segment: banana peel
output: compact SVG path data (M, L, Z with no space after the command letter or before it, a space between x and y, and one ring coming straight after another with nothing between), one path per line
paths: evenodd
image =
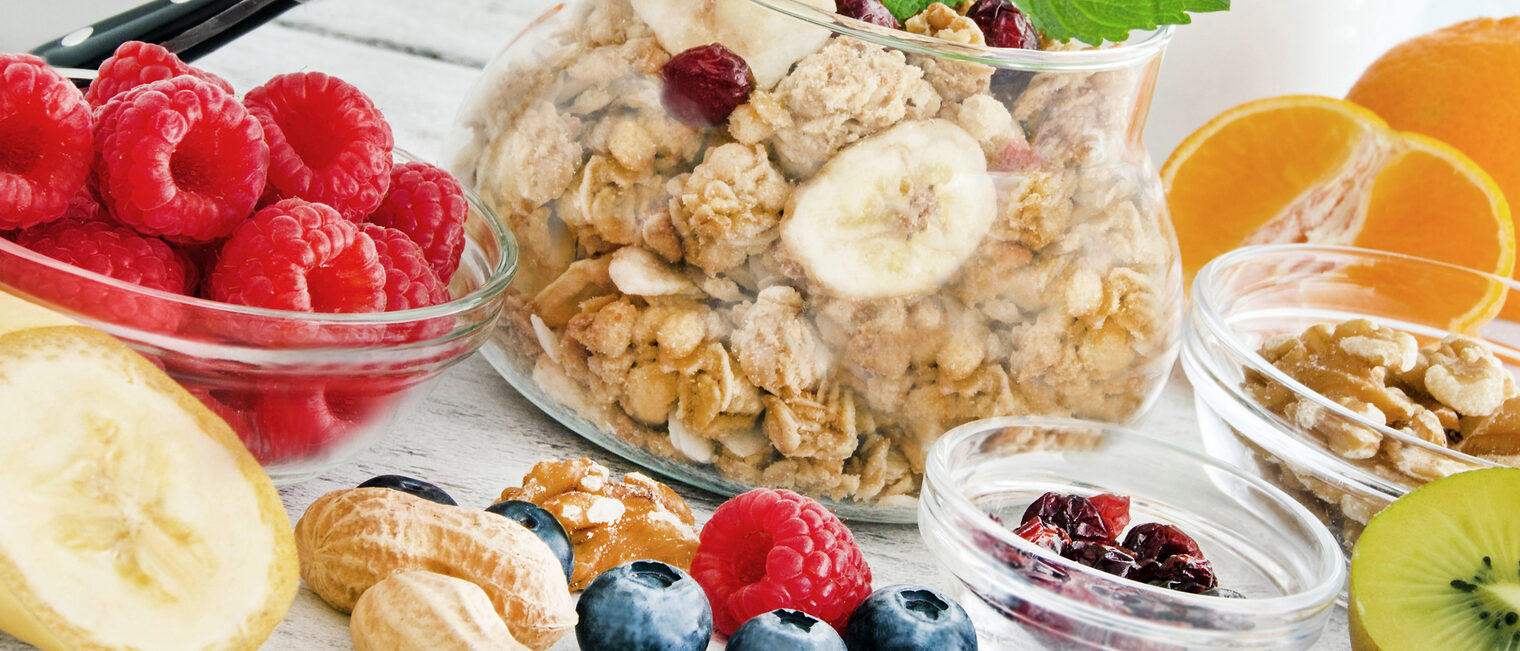
M8 421L0 431L0 490L11 496L0 504L0 630L43 649L256 649L287 614L299 585L293 531L276 489L230 427L154 365L115 338L0 291L0 410Z

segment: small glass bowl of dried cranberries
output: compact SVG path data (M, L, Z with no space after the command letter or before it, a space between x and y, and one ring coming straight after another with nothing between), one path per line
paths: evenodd
M1204 455L1131 430L1097 422L1052 418L997 418L970 423L946 433L929 452L919 514L921 530L986 642L997 648L1309 648L1320 635L1345 582L1344 562L1336 542L1311 513L1272 485Z

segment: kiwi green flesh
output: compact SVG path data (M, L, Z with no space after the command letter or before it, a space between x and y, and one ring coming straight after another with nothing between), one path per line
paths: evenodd
M1384 651L1407 649L1520 649L1520 469L1498 468L1463 473L1419 487L1378 514L1365 528L1353 552L1350 579L1353 638L1361 637Z

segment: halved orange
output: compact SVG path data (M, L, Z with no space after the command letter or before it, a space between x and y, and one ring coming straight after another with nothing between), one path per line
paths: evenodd
M1297 242L1347 245L1404 253L1509 277L1515 262L1515 236L1508 204L1491 177L1459 151L1429 137L1395 131L1373 113L1348 101L1316 96L1284 96L1251 102L1226 111L1186 139L1165 163L1162 175L1187 279L1213 257L1243 245ZM1411 297L1411 316L1458 331L1470 331L1496 314L1505 297L1503 286L1475 281L1473 286Z

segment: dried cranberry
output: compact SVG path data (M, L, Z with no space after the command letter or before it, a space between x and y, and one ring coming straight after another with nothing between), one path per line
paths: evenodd
M1082 539L1113 543L1121 530L1111 530L1099 509L1091 500L1080 496L1070 496L1061 519L1054 521L1059 526L1064 526L1072 539Z
M1063 516L1069 500L1067 496L1054 492L1047 492L1034 501L1024 512L1021 522L1026 522L1032 518L1038 517L1046 522L1059 527L1065 527L1059 522L1064 522Z
M1144 523L1133 528L1124 540L1124 546L1135 551L1143 559L1152 559L1163 561L1174 555L1183 554L1202 558L1199 546L1193 539L1174 526L1158 523Z
M1160 567L1160 563L1152 559L1141 559L1127 570L1123 576L1124 578L1143 583L1149 583L1156 578L1156 574Z
M1118 576L1127 576L1139 562L1136 556L1129 550L1102 542L1079 540L1073 542L1067 549L1066 557L1081 564Z
M1186 554L1177 554L1168 558L1160 565L1150 583L1158 586L1189 593L1200 594L1217 587L1217 580L1211 565L1208 561L1202 558Z
M1014 6L1010 0L978 0L967 14L981 29L989 46L1003 48L1040 49L1040 44L1038 33L1030 20Z
M744 59L721 44L715 43L689 49L674 56L666 63L661 72L663 83L662 102L668 113L682 123L699 128L713 127L722 124L735 108L745 103L754 87L754 79L749 66Z
M1060 529L1050 525L1038 517L1027 519L1014 533L1032 543L1050 550L1057 554L1062 554L1071 542L1066 533Z
M1123 532L1130 522L1130 497L1113 494L1101 494L1088 499L1097 508L1103 519L1112 538L1117 538L1119 534Z
M835 0L837 13L866 22L893 29L902 29L902 25L880 0Z

